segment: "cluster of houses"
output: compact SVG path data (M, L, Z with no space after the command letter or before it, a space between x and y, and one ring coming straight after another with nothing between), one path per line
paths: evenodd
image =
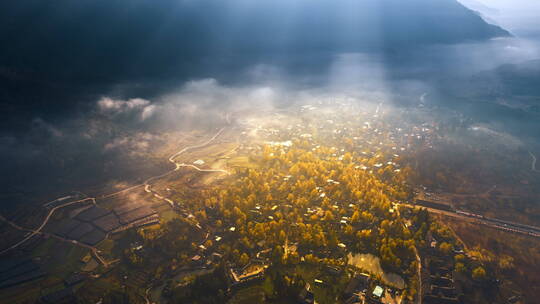
M298 300L300 304L317 304L317 302L315 300L315 296L313 292L311 291L311 287L309 283L306 283L305 287L302 289L298 296Z
M368 292L370 285L370 276L366 274L360 273L362 274L355 274L349 282L344 292L344 303L349 304L357 303L362 302Z
M392 290L383 286L378 285L371 281L370 275L363 273L356 273L349 282L343 294L343 303L348 304L363 304L367 303L372 304L386 303L383 299L385 293L389 293L392 297Z
M58 235L67 239L74 240L93 246L104 240L107 234L119 232L128 229L145 225L159 223L159 215L145 203L141 202L125 203L110 210L91 204L78 209L73 216L62 221L54 232Z
M359 117L363 116L366 120L362 126L362 132L361 136L354 131L359 129L352 127L339 116L333 117L327 116L327 118L334 118L318 123L319 134L325 136L331 139L344 138L353 139L357 144L357 148L365 151L361 152L366 155L370 154L374 155L377 151L389 149L394 152L392 158L369 167L364 165L357 166L358 169L367 170L376 170L386 165L391 165L395 167L396 172L400 172L399 165L392 160L400 156L396 153L404 152L414 146L420 145L432 148L435 126L430 124L399 126L385 125L378 119L378 115L371 116L368 112L358 113ZM261 126L255 126L251 131L269 139L274 139L274 141L268 141L267 144L282 147L282 154L292 145L292 140L300 140L310 142L313 146L313 152L321 147L313 141L312 130L311 126L304 124L288 125L285 129L265 128ZM239 151L253 153L253 150L260 150L260 146L252 147L248 147L241 145ZM340 160L343 159L343 153L339 153L338 149L334 147L336 151L332 156L336 157ZM340 152L345 152L342 148ZM385 142L380 141L384 138Z
M230 288L234 288L248 284L252 282L256 282L262 280L264 277L265 272L268 266L264 261L260 260L253 260L245 266L241 268L234 268L230 267L228 270L228 276L230 284Z
M454 304L459 303L458 294L453 276L453 255L443 255L436 248L437 244L437 240L433 237L431 233L428 233L428 240L430 253L426 259L426 264L429 274L426 281L428 287L423 295L424 303L429 304Z
M428 270L430 271L428 288L424 297L424 303L428 304L432 303L443 304L449 304L460 303L452 273L452 269L448 266L447 262L441 259L434 258L429 261Z

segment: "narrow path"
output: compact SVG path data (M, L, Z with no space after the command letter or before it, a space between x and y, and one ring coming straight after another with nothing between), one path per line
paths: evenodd
M517 233L533 237L540 238L540 227L529 226L530 230L525 228L516 226L517 225L524 225L517 223L505 222L500 220L487 218L480 218L472 216L468 216L454 212L427 207L415 205L407 204L400 204L412 208L420 208L425 209L431 213L437 214L445 216L452 217L470 223L483 225L499 230L509 232Z
M183 167L176 163L174 159L187 151L194 149L201 148L208 145L213 141L224 131L225 127L223 127L211 138L207 141L201 144L186 147L170 156L168 159L168 161L175 165L175 168L160 175L154 176L147 179L142 183L113 193L101 196L100 198L109 198L123 193L128 192L134 189L142 187L146 187L151 181L162 178L173 173ZM203 171L200 168L199 171ZM211 170L207 172L212 172ZM189 166L196 167L191 165Z
M418 283L417 302L418 304L422 304L423 298L423 294L422 269L421 259L417 249L416 246L413 246L417 262L417 267Z
M0 220L4 221L13 227L18 230L32 232L23 239L17 243L6 249L0 251L0 255L17 247L24 243L36 235L41 233L41 231L46 225L52 216L55 212L57 210L64 207L79 203L85 202L91 200L95 203L95 198L86 198L80 200L69 202L55 207L51 209L42 223L37 229L29 229L21 227L14 223L10 221L1 215L0 216Z
M222 128L211 138L207 141L201 144L192 146L188 146L172 155L168 159L168 161L175 165L174 169L163 174L158 176L152 177L146 180L143 184L139 185L140 186L144 185L144 189L146 193L151 193L157 198L165 201L172 207L174 207L174 202L170 199L162 196L155 191L151 189L150 181L164 177L184 167L190 167L198 171L203 172L220 172L230 174L228 171L221 169L202 169L196 166L191 164L177 163L175 160L178 156L187 151L194 149L205 147L213 141L222 133L225 128Z
M422 304L423 298L423 292L422 269L421 258L418 252L417 247L415 244L413 247L417 263L418 286L417 297L417 304ZM399 209L399 205L401 204L397 204L397 208L395 208L397 212L398 218L402 218ZM406 226L404 222L402 222L403 224L404 229L408 230L408 227Z
M199 145L189 146L183 149L169 157L169 162L176 164L174 160L175 158L181 154L182 154L189 150L194 149L201 148L207 145L213 141L224 131L225 127L223 128L222 128L211 138L206 142L203 143Z
M450 229L450 230L456 238L462 245L466 252L470 251L467 245L463 240L455 231L450 225L447 225L447 228Z
M223 173L230 174L230 172L226 170L222 169L200 169L200 168L196 166L191 164L187 164L182 163L177 165L178 168L185 167L189 167L201 172L219 172Z
M107 267L108 263L99 256L97 248L81 243L75 240L69 240L53 234L44 233L41 231L47 224L54 213L58 210L65 207L79 203L85 202L90 200L96 205L96 198L92 197L69 202L56 206L50 210L41 225L36 229L29 229L21 227L0 215L0 220L4 221L16 229L22 231L32 232L17 243L1 251L0 254L1 255L20 246L36 235L39 234L49 235L63 241L69 242L83 247L91 249L93 253L102 264ZM137 185L106 195L99 197L102 198L107 198L115 196L122 193L127 192L140 187L145 187L145 191L151 192L150 186L150 182L156 179L162 178L178 170L183 167L191 167L202 172L223 172L228 174L227 170L215 169L217 170L205 169L201 169L193 165L178 164L173 160L183 153L192 149L201 148L209 144L217 138L222 133L225 127L219 130L212 138L202 144L186 147L168 158L169 162L175 163L175 168L163 174L151 177L144 181L144 183ZM172 206L172 201L160 196L156 193L153 193L158 197L167 201ZM51 201L53 202L58 201L58 199Z
M152 288L147 288L145 291L145 297L144 295L145 303L148 304L152 304L152 303L149 298L149 293L151 289Z
M26 231L31 233L22 240L10 247L1 251L0 255L19 246L30 239L36 235L42 235L50 237L82 247L89 249L99 262L106 267L110 264L103 258L99 255L99 251L96 247L92 246L79 242L75 240L67 239L54 234L44 232L40 231L46 226L46 222L36 229L34 230L21 227L9 220L0 215L0 220L4 221L16 229L22 231ZM88 199L68 203L70 204L79 203ZM47 222L50 218L49 216L46 218ZM51 213L48 214L51 215L53 214Z

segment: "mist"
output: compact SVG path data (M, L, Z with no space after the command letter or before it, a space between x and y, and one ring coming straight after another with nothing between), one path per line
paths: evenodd
M434 5L432 1L416 0L409 10L427 23L414 22L400 15L397 2L388 0L379 4L369 0L362 6L352 1L340 1L337 6L321 0L311 7L305 2L264 2L260 7L241 0L225 5L215 1L205 1L206 6L190 1L167 1L154 6L144 1L124 2L66 3L45 4L34 1L2 4L2 41L11 45L1 51L0 70L3 114L0 151L2 159L2 182L9 185L4 195L12 200L12 193L29 192L20 201L33 197L38 200L86 187L127 185L163 169L163 159L146 160L152 155L163 156L182 145L182 131L199 130L201 134L227 124L227 115L233 113L264 112L340 98L357 103L384 104L400 109L428 108L432 111L457 111L493 132L522 138L515 140L535 143L538 137L537 113L509 97L503 102L485 93L498 85L501 75L491 72L504 65L518 64L540 58L540 48L536 39L518 36L524 28L533 29L535 24L526 14L538 8L531 2L528 10L517 10L499 1L484 1L486 6L493 6L498 11L485 11L500 27L486 24L481 17L450 0ZM458 18L463 23L425 29L434 18ZM471 89L471 79L481 82ZM447 8L451 13L442 14L440 10Z
M514 1L494 0L459 0L465 5L477 11L490 20L517 35L524 37L538 38L540 31L540 22L538 19L538 12L540 12L540 4L538 1L530 0L518 0Z

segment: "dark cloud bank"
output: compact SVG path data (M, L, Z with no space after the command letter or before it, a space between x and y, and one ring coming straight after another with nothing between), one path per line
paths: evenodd
M157 93L169 86L188 79L201 78L235 79L233 71L262 62L284 64L289 70L324 72L335 53L356 52L367 52L379 54L390 61L405 49L414 50L421 45L444 44L479 40L508 35L503 29L485 23L482 19L453 0L434 1L426 0L373 0L361 1L347 0L255 1L243 0L221 1L216 0L108 1L49 1L27 0L23 1L3 1L0 5L0 38L3 46L0 50L0 74L2 78L2 102L9 112L23 109L19 115L35 111L59 113L77 103L93 99L107 89L123 92L129 88L133 94L149 95ZM118 85L128 86L123 91Z
M540 58L536 43L512 37L502 28L488 24L479 16L454 0L388 0L216 1L212 0L116 1L46 1L29 0L0 2L0 106L2 110L0 153L2 160L3 203L15 193L37 192L26 196L47 197L113 180L120 180L161 169L157 163L137 166L157 146L165 144L164 131L197 128L209 129L223 122L225 112L249 107L260 109L286 106L336 94L344 94L389 100L398 106L416 106L420 95L427 94L432 106L456 109L487 123L497 122L508 131L535 137L537 99L527 98L511 108L492 102L494 94L512 97L519 92L530 97L539 95L533 88L540 69L520 62ZM519 84L508 84L504 78L521 75ZM500 83L504 83L503 92L489 93L493 87L501 88Z

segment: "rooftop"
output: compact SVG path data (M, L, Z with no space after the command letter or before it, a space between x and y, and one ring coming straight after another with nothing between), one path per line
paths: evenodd
M379 298L381 297L384 291L384 289L380 286L377 285L373 291L373 295Z

